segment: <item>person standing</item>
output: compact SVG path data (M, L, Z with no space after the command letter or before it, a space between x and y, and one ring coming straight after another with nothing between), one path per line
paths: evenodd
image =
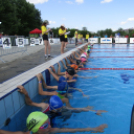
M79 45L78 44L78 30L76 28L75 35L75 46Z
M89 37L89 33L87 33L86 36L86 42L88 42Z
M51 47L48 40L48 32L52 30L51 29L47 29L46 26L50 24L49 23L48 20L45 20L42 25L41 27L43 40L45 45L45 51L44 49L45 53L45 58L48 59L46 58L51 57L50 53L51 49ZM48 51L48 56L47 53L47 49Z
M61 54L65 53L64 52L65 40L65 36L66 30L64 25L61 25L60 30L59 28L59 33L61 45Z
M68 43L68 38L66 33L65 38L65 44L64 48L65 50ZM67 30L66 28L65 30Z

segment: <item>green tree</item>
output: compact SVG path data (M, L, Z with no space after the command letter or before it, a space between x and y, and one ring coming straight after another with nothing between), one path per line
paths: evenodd
M1 6L0 11L0 19L1 19L0 21L2 22L1 27L1 31L5 34L15 34L16 32L17 30L18 32L18 26L16 25L17 21L16 12L15 0L0 0L0 8Z
M29 33L29 31L33 30L35 28L40 28L41 26L42 21L40 15L41 17L41 14L39 10L35 8L36 7L32 4L31 4L25 0L0 0L0 18L2 23L1 25L1 29L5 34L9 34L28 35Z

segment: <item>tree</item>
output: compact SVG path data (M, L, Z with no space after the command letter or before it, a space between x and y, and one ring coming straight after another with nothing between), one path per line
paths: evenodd
M41 26L42 21L40 15L41 17L41 14L39 10L37 10L33 4L31 4L25 0L0 0L0 17L2 24L1 23L1 28L4 33L4 34L8 34L13 35L13 34L24 35L28 35L30 30L34 29L35 28L40 28Z
M16 11L15 0L10 0L12 1L6 0L0 0L0 8L1 6L0 11L0 18L2 23L1 25L1 29L4 34L10 34L14 33L13 34L17 31L18 31L18 28L16 24L17 22Z
M88 28L84 27L83 26L82 31L87 31L87 29Z

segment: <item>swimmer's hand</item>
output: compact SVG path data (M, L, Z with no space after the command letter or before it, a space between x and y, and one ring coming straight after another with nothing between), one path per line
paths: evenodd
M89 110L88 111L94 108L92 107L94 106L87 106L85 109Z
M49 71L50 73L52 71L51 68L47 68Z
M103 130L109 126L107 124L103 124L95 128L92 128L91 132L92 131L91 133L96 133L101 132L101 133L105 131Z
M53 65L49 66L52 68L53 72L56 72L55 69Z
M105 113L109 111L101 110L96 110L96 113L94 114L101 116L102 116L101 113Z
M25 95L28 95L28 93L24 87L20 85L16 87L20 89L17 91Z
M87 97L89 100L89 95L87 95L83 93L82 92L83 97Z

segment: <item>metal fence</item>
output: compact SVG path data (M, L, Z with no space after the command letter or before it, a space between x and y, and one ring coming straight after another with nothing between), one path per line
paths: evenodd
M16 43L16 39L19 38L26 38L23 36L3 36L5 39L6 37L11 39L11 48L9 48L3 49L2 45L2 41L0 41L1 45L0 50L0 59L4 64L5 62L2 58L2 57L10 54L14 54L20 52L22 52L22 55L25 53L29 54L27 52L27 46L26 45L23 47L18 47ZM27 45L29 45L28 43Z

